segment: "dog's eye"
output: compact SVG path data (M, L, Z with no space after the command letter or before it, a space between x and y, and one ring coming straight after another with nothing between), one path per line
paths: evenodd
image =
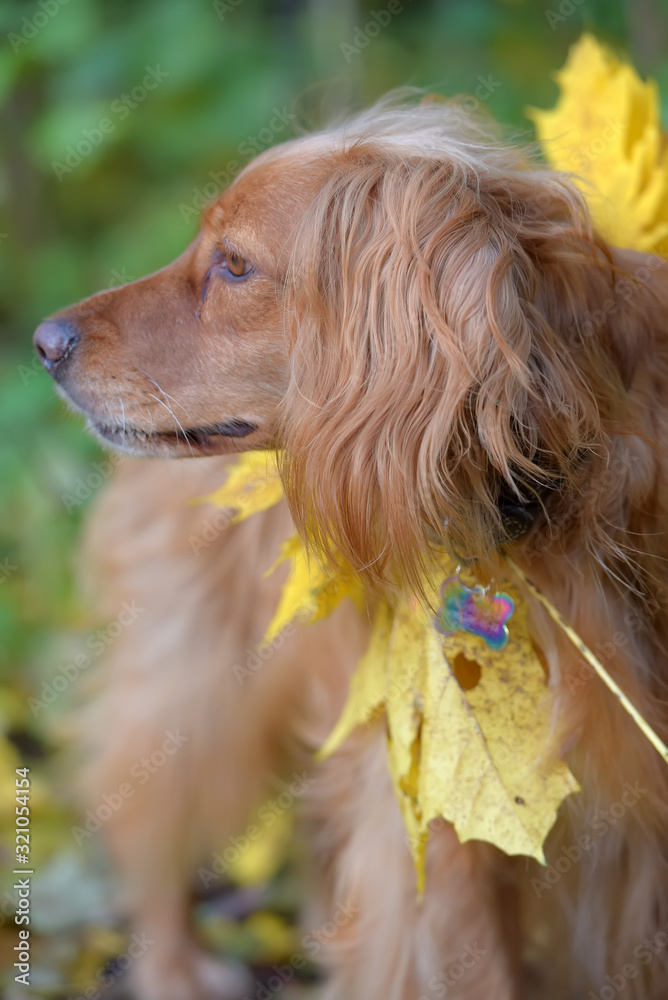
M242 277L249 272L250 266L247 261L235 252L228 250L225 257L225 264L232 275L236 277Z
M253 271L252 265L244 258L234 251L222 245L216 252L213 265L207 271L202 284L200 311L204 303L211 279L216 276L221 277L232 283L241 281Z

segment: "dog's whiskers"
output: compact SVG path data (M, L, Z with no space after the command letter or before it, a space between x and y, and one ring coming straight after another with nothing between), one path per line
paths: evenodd
M188 446L192 457L194 457L194 453L187 433L176 416L170 403L163 400L171 400L182 409L187 416L188 414L186 408L176 399L166 392L152 375L143 369L138 369L142 374L146 376L157 389L160 394L165 398L162 400L153 393L148 394L166 409L183 435L184 439Z
M194 457L194 453L189 439L187 433L178 419L170 406L153 393L149 393L150 396L155 399L158 403L164 407L173 419L178 428L182 433L191 453L191 456Z
M188 410L174 397L169 394L162 388L154 377L144 370L137 369L150 380L164 398L170 400L182 409L187 416L189 416Z

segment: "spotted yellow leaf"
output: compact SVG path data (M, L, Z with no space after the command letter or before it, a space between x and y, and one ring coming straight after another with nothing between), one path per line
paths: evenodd
M480 637L461 632L445 639L426 627L427 673L425 685L419 796L423 825L441 815L453 824L462 842L475 838L493 843L507 854L527 854L544 863L543 846L563 799L579 787L566 765L553 755L551 717L552 700L547 687L544 669L533 647L528 629L526 604L514 586L504 583L503 587L515 600L516 609L511 621L509 643L501 653L491 650ZM481 679L466 691L458 679L458 663L479 665Z
M393 611L386 605L379 611L370 647L351 683L349 699L339 722L320 754L332 754L359 724L367 723L383 705L387 716L389 765L417 868L419 889L423 889L425 848L430 822L440 816L452 823L461 841L476 839L494 844L508 854L526 854L543 861L543 844L564 798L579 788L565 764L551 754L550 697L543 668L532 645L526 619L526 607L518 591L505 584L517 603L508 645L501 653L490 650L482 639L463 632L444 639L434 628L430 612L415 602L404 601Z

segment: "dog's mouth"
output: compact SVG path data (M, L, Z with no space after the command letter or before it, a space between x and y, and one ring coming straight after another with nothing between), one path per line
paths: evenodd
M172 431L148 431L126 424L107 424L88 417L87 429L107 443L121 450L134 453L167 455L166 454L202 455L222 453L240 449L234 446L235 440L245 438L257 432L258 427L255 423L240 419L233 419L219 424L193 428L183 428Z

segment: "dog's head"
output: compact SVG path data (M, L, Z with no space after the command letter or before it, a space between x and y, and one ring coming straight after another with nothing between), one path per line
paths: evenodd
M307 200L308 171L297 174L293 158L252 167L206 211L198 237L173 263L146 278L96 295L42 322L33 338L37 351L65 398L88 417L88 427L106 442L134 454L184 456L222 453L272 445L276 439L276 413L288 385L288 352L283 325L283 290L288 259L288 237Z
M199 236L176 261L150 277L94 296L42 323L34 337L37 350L65 396L87 415L91 428L106 441L137 454L188 456L270 447L281 448L284 481L296 523L319 549L380 578L396 560L409 579L417 577L431 540L450 532L461 548L481 554L503 540L502 497L541 504L553 493L576 492L588 474L588 460L604 447L611 420L621 413L638 348L629 333L629 296L616 293L613 258L592 233L583 203L569 182L531 163L524 151L503 145L456 107L432 103L371 111L342 128L288 143L255 160L206 213Z

